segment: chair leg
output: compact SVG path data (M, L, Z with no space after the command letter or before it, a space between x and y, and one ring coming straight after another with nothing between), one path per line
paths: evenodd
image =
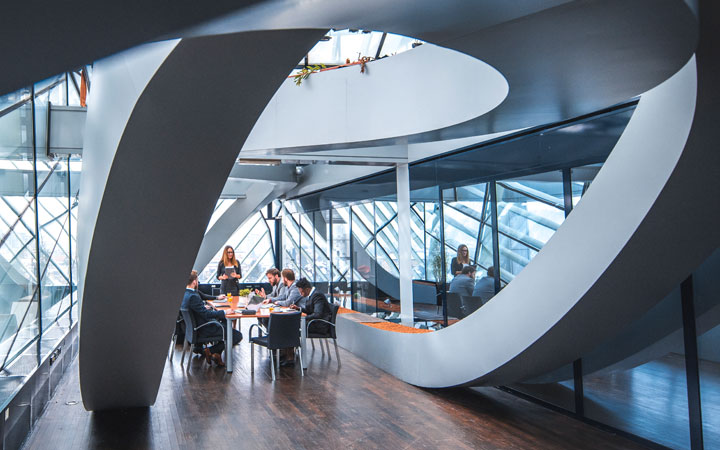
M181 356L181 366L184 365L184 359L186 351L187 345L188 347L188 342L186 341L184 341L183 350Z
M331 354L328 339L323 339L324 342L327 349L328 357L328 359L331 359Z
M304 376L303 362L302 351L302 347L298 347L297 349L299 352L300 360L300 364L301 376Z
M174 333L171 339L170 350L168 356L169 361L172 362L173 360L174 354L174 350L176 345L177 339L177 335L175 334Z
M254 343L251 342L251 373L254 373Z
M275 369L275 364L272 358L272 351L271 354L271 368L272 380L274 381L276 380Z
M319 345L321 349L322 354L323 358L325 355L325 351L324 347L322 343L322 341L319 342L320 345Z
M334 347L335 347L336 357L338 364L339 366L340 364L340 360L339 351L336 339L333 339Z
M310 339L313 351L315 349L314 342L314 340L312 339Z
M275 351L275 357L276 369L279 374L280 368L280 351L281 350L277 349Z

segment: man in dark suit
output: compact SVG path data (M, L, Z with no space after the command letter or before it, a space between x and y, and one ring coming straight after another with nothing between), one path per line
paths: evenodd
M185 333L185 324L182 315L179 311L178 316L176 322L176 326L175 333L180 340L184 339ZM204 302L211 300L222 300L226 298L224 294L217 296L210 295L203 292L199 288L195 290ZM193 352L197 354L202 354L203 352L202 346L201 347L193 348ZM191 273L198 275L198 271L194 270Z
M301 278L295 282L295 286L304 302L297 302L289 305L289 307L301 311L306 314L306 323L310 323L312 319L321 319L330 321L332 315L329 302L323 293L315 290L311 283L305 278ZM317 321L309 325L308 329L308 333L328 333L329 324ZM294 354L290 353L286 353L285 358L280 364L284 366L289 365L294 365Z
M449 292L459 294L462 296L470 296L472 295L475 282L475 278L476 270L474 266L465 266L462 270L452 281L449 288Z
M213 324L202 327L198 329L198 337L204 338L225 335L225 315L224 311L217 311L207 308L197 291L198 280L196 272L191 272L184 296L181 308L189 310L194 316L197 326L210 322L214 322ZM225 348L225 343L220 340L215 342L208 348L203 349L206 360L209 364L214 360L218 366L225 366L220 354ZM238 331L233 329L233 345L237 345L242 339L242 334Z
M316 290L307 279L302 278L295 283L303 298L307 299L301 306L295 305L290 306L295 309L301 309L306 315L306 322L308 323L314 319L322 319L329 322L332 318L331 307L325 295L321 292ZM309 325L308 333L312 333L325 334L329 332L329 324L319 321L317 321Z

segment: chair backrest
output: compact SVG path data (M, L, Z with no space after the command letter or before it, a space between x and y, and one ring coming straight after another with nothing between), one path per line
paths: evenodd
M330 322L333 324L337 323L336 322L337 315L340 305L335 303L331 303L330 306L331 313L331 317ZM333 339L337 339L336 328L335 326L330 326L330 334Z
M268 349L276 349L296 347L300 346L300 330L301 312L297 311L292 313L271 313L268 325Z
M432 282L420 280L412 280L413 302L416 303L420 303L425 304L436 305L437 299L437 295L436 284Z
M447 310L448 318L453 317L459 319L461 319L465 317L462 310L461 296L456 293L446 292L447 306Z
M185 340L191 344L195 344L195 340L196 334L195 330L196 326L195 319L191 311L186 309L180 309L181 313L184 321L185 321Z
M464 315L467 316L471 314L482 306L484 302L481 297L477 296L462 296L462 306Z

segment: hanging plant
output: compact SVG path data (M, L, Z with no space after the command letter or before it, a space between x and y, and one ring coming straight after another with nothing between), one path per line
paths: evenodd
M319 71L326 68L325 64L321 64L322 65L307 66L302 69L296 74L292 76L296 85L300 86L304 80L306 80L310 75Z

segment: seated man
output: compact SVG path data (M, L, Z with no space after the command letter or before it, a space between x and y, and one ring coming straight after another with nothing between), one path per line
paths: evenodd
M462 296L471 296L473 291L476 270L474 266L465 266L462 270L452 281L448 292L452 293L456 293Z
M303 305L295 304L291 305L290 307L301 311L306 314L306 323L310 323L312 319L322 319L330 322L332 315L330 304L325 295L321 292L316 290L306 278L301 278L296 283L297 289L302 297L306 299ZM321 334L328 334L330 325L324 322L316 321L308 326L308 334L314 333ZM294 361L290 359L286 359L281 365L293 365Z
M184 339L185 333L185 324L184 324L182 315L179 311L178 316L176 323L176 328L175 333L179 339ZM218 296L214 296L206 294L197 288L196 287L196 291L200 297L204 302L211 300L221 300L227 297L223 294ZM203 353L202 348L197 348L192 351L199 354ZM195 270L191 270L191 274L193 274L197 277L199 273Z
M287 307L296 304L301 301L303 297L296 287L295 275L293 270L285 268L282 272L283 283L286 287L286 291L282 294L275 297L267 297L263 303L274 303L275 305Z
M296 284L299 292L306 300L303 305L292 305L291 308L300 310L306 314L306 324L315 319L322 319L329 322L332 317L330 304L325 295L321 292L316 290L307 279L301 278ZM308 333L328 334L329 330L330 324L318 321L309 325Z
M226 298L226 294L222 294L217 296L210 295L205 293L200 290L199 287L195 289L203 301L218 300L222 300ZM191 274L195 274L196 278L198 276L198 272L196 270L192 270ZM199 279L198 281L198 285L199 285Z
M472 293L472 296L479 297L481 298L483 303L485 303L491 299L495 295L494 272L494 267L490 266L487 270L487 275L478 280L476 284Z
M255 289L255 294L264 298L270 297L271 298L275 298L283 296L286 296L287 287L282 281L281 276L281 272L276 268L271 268L266 271L266 276L269 282L273 289L270 294L266 294L264 288L260 290Z
M195 321L197 326L213 321L219 322L219 324L208 325L198 329L197 334L201 338L221 335L225 335L225 330L226 324L224 311L215 311L207 308L200 297L196 290L198 285L197 272L191 272L184 296L181 308L189 310L194 315ZM214 360L218 366L224 366L220 353L225 349L225 345L223 341L216 341L210 348L206 348L202 350L209 365ZM233 330L233 345L237 345L242 339L242 335L238 330Z

